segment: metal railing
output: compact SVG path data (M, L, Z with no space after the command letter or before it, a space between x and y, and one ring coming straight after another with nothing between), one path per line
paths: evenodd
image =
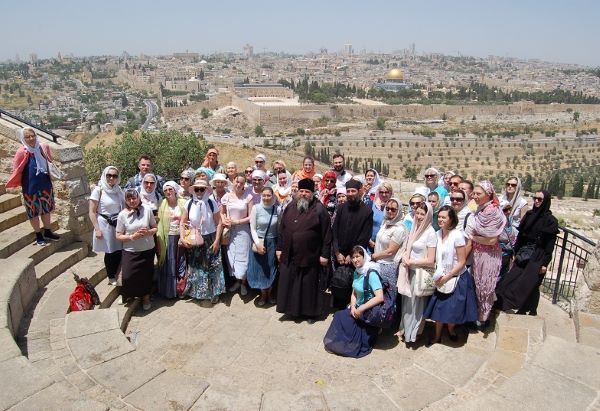
M550 295L552 299L552 304L556 304L560 301L569 302L575 295L575 291L579 274L585 267L588 261L589 256L596 244L595 242L567 228L559 227L559 234L556 240L553 254L553 258L540 289L544 293Z
M25 126L29 126L43 133L37 135L39 135L54 142L58 144L58 139L60 136L56 134L29 121L15 115L4 110L0 109L0 117L12 123L21 127Z

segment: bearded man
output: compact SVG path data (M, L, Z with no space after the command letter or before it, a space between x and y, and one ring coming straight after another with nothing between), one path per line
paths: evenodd
M298 195L284 210L280 220L278 241L276 255L280 264L280 271L276 310L297 319L305 318L310 324L322 315L324 306L324 292L323 282L330 257L331 243L330 217L327 211L319 200L314 197L315 184L312 179L303 179L298 182Z

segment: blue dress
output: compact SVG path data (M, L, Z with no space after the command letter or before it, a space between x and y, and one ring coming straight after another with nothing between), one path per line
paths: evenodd
M52 212L55 206L52 183L49 175L45 173L36 174L37 164L34 156L30 154L27 164L23 169L22 178L22 192L27 215L28 219Z
M353 318L349 307L335 313L331 324L323 340L324 344L326 350L341 356L360 358L369 354L375 344L379 329L375 327L368 326L362 320ZM364 297L364 276L354 272L353 289L357 296L356 305L358 307L374 296L374 290L382 289L382 284L378 275L369 275L369 286L368 295Z
M437 291L431 297L424 313L425 318L448 324L463 324L469 322L473 322L478 319L477 308L477 303L474 282L472 276L466 268L459 278L454 292L450 294L444 294Z
M263 255L254 252L250 248L249 255L249 262L247 276L247 280L250 287L254 289L267 289L271 287L275 278L277 271L276 252L278 216L276 204L267 209L260 204L254 207L256 214L256 231L259 238L263 238L267 252ZM267 227L270 219L271 223L267 233ZM272 219L271 216L271 211L274 211ZM264 238L265 233L268 235Z

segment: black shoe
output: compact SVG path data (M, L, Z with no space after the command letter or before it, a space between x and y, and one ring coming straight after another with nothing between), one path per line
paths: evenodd
M431 347L432 345L441 343L441 338L437 340L433 339L429 339L426 345L427 347Z
M309 318L306 320L308 324L313 324L315 323L315 319L313 318Z
M458 335L456 334L450 334L449 332L449 339L453 342L457 342L458 340Z
M56 241L60 239L60 236L57 235L53 233L52 232L50 229L44 229L44 235L43 235L46 240Z
M47 244L46 239L45 241L44 237L41 232L37 232L35 233L36 239L36 244L39 246L46 246Z

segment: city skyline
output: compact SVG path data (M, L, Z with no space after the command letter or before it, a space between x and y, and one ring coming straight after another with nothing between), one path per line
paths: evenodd
M437 53L483 57L490 55L594 66L600 66L600 57L595 40L600 37L600 28L595 21L600 15L600 3L582 0L570 2L552 1L541 3L528 0L486 4L470 0L457 4L432 0L418 3L377 1L368 2L349 2L333 1L320 3L314 0L291 4L266 0L258 4L235 1L205 5L190 1L178 0L163 6L134 1L120 3L111 0L101 3L86 4L69 0L59 3L34 0L18 1L10 0L2 6L6 16L14 16L5 20L0 28L0 37L11 40L0 49L0 60L14 60L17 55L26 61L33 52L40 58L54 57L58 54L80 56L103 55L118 55L125 51L133 55L143 54L156 55L187 51L208 54L219 52L242 52L245 44L252 44L255 53L266 51L302 54L326 48L330 52L341 52L346 44L351 44L356 52L389 53L416 45L417 53ZM44 19L35 20L36 14Z

